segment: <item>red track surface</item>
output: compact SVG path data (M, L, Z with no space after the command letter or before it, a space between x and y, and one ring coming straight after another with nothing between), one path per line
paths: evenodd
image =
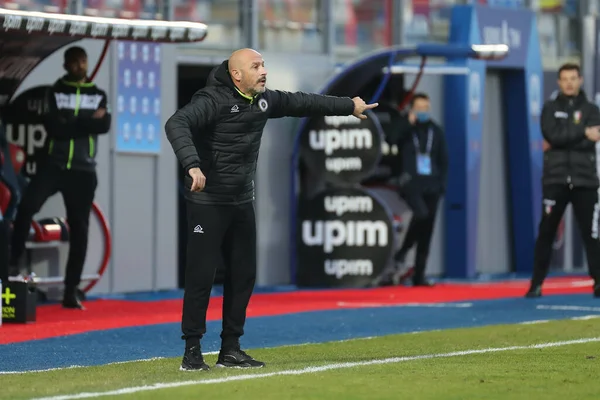
M348 308L375 307L389 305L412 303L428 303L496 299L523 296L529 283L525 281L508 281L493 283L452 284L440 284L433 288L388 287L389 288L306 291L253 295L248 311L248 317L270 316L293 313ZM61 309L60 305L38 306L36 322L31 324L5 324L0 327L0 344L13 343L83 333L90 331L167 323L175 323L180 321L182 305L182 300L139 301L117 300L96 300L85 303L87 311ZM584 278L553 278L547 280L544 286L544 295L563 294L591 293L591 280ZM222 297L213 297L208 312L208 320L219 320L221 316Z

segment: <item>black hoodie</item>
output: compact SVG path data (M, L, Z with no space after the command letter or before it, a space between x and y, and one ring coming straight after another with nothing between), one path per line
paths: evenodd
M56 81L48 91L46 101L45 127L49 136L48 147L48 160L64 169L95 171L95 158L97 151L97 135L107 133L110 129L111 115L107 107L107 94L93 83L82 83L70 82L64 77ZM100 108L107 110L102 118L93 118L92 116Z
M195 93L190 103L177 111L167 122L165 128L167 137L179 161L186 172L184 181L186 189L186 198L190 201L202 204L225 204L234 205L254 201L254 180L263 128L269 118L318 116L316 115L351 115L354 111L354 103L350 98L329 96L299 92L292 93L274 90L269 90L253 97L248 97L237 90L228 72L228 63L225 61L210 73L206 87ZM192 167L199 167L206 178L206 186L202 192L190 192L191 180L187 172Z
M590 141L585 135L585 127L600 126L600 111L596 105L588 101L585 92L581 91L577 96L571 97L560 94L553 100L548 100L544 105L541 115L541 128L543 136L551 148L544 153L543 185L563 184L570 184L576 187L598 188L599 184L598 173L598 159L596 142Z

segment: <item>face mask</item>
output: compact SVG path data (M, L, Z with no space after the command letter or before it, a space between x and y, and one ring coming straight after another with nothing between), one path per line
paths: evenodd
M416 115L417 121L420 122L425 122L429 121L430 117L429 113L427 112L417 112Z

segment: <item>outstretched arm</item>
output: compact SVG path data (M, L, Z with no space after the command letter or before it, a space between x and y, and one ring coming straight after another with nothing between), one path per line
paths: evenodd
M362 119L367 117L362 114L365 110L373 108L378 104L367 105L359 98L340 97L301 92L291 92L272 90L269 94L272 109L270 113L270 118L279 118L288 116L293 117L298 117L340 115L338 116L354 115Z

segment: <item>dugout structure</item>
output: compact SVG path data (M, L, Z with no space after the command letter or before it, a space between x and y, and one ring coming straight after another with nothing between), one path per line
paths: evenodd
M399 225L404 218L401 208L392 205L391 197L397 197L398 175L394 133L395 122L409 102L423 76L430 74L450 76L465 80L470 71L464 60L501 60L509 54L509 45L499 42L491 44L461 43L388 48L375 52L345 66L326 84L320 93L338 96L359 96L369 102L379 102L381 106L366 113L369 118L363 121L352 117L324 117L303 119L297 131L291 168L291 276L299 286L320 287L363 287L380 274L391 260ZM404 79L407 74L416 74L411 86Z
M104 41L103 50L95 66L91 66L90 80L94 78L103 62L112 42L117 41L164 43L175 43L198 42L204 40L207 34L207 26L201 23L105 18L0 9L0 90L0 108L6 121L21 111L29 116L22 124L5 124L5 130L15 130L8 133L21 132L19 143L7 146L9 157L3 157L0 193L4 231L10 230L15 205L27 182L26 176L35 173L35 168L27 168L28 162L34 162L36 154L30 150L34 147L31 143L41 139L36 134L35 120L36 108L35 102L25 101L13 104L14 96L24 80L43 60L64 47L82 39L95 39ZM36 221L32 224L30 239L27 245L28 251L35 251L39 248L57 247L68 239L68 223L62 216ZM98 204L94 203L93 216L101 226L104 238L104 251L96 273L84 276L84 292L90 291L101 278L109 264L111 249L111 237L108 222ZM37 278L38 285L61 284L63 278L58 275ZM8 177L13 170L18 181ZM8 242L4 239L2 245L8 247Z

